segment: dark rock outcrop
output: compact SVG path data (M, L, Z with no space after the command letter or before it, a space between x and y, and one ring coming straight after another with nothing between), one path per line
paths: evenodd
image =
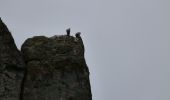
M22 57L20 52L17 48L14 42L14 40L11 34L6 26L2 21L0 18L0 100L19 100L20 96L21 85L24 74L24 70L25 64Z
M91 89L89 79L89 71L85 61L84 54L84 47L83 42L80 36L74 37L69 35L55 36L48 38L44 36L38 36L31 38L27 39L23 45L22 44L21 52L17 49L12 36L5 24L0 20L0 100L92 100Z
M49 38L41 36L37 36L29 39L23 44L22 48L22 52L27 63L27 75L24 88L24 96L23 94L24 99L22 100L91 100L91 94L89 80L89 73L84 57L84 49L82 41L80 38L76 38L71 36L58 36Z

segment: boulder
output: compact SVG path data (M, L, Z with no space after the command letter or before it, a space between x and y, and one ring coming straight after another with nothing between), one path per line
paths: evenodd
M89 79L89 71L85 61L84 54L84 47L82 39L71 36L64 35L62 36L56 36L48 38L49 37L42 36L38 36L31 38L27 39L23 45L22 46L21 51L23 55L24 59L26 63L27 72L23 87L23 100L92 100L91 89Z

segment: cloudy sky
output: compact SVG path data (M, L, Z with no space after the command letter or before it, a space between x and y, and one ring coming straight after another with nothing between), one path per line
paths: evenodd
M76 31L82 32L82 38L83 38L86 50L86 60L91 73L90 77L92 86L93 100L170 100L170 0L0 0L0 15L5 23L7 24L15 39L16 45L20 48L25 39L37 35L41 35L52 36L58 34L65 34L65 29L71 26L73 36Z

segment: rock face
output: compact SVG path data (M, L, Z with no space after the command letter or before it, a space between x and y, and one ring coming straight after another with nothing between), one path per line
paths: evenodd
M22 57L20 52L17 48L14 42L14 40L11 34L6 26L2 21L0 18L0 100L19 100L20 98L20 93L22 81L24 73L24 70L25 64Z
M27 40L26 41L23 45L22 48L22 52L27 65L27 76L25 82L23 98L23 100L91 100L91 94L89 80L89 73L84 57L84 47L81 38L77 38L70 36L58 36L49 38L41 36L36 36L38 37L31 38Z
M18 50L15 44L12 36L5 24L0 20L0 100L92 100L91 89L89 79L89 71L85 61L84 54L84 47L83 42L80 36L75 37L67 35L55 36L48 38L44 36L38 36L31 38L27 39L22 46L21 51Z

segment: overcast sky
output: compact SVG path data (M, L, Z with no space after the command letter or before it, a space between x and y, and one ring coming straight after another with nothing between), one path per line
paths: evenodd
M170 100L170 0L0 0L0 15L9 28L13 35L18 48L20 48L25 39L37 35L41 35L52 36L58 34L65 34L65 29L71 26L72 34L78 31L82 32L82 38L83 38L86 50L86 60L90 70L91 75L90 76L92 88L93 100Z

